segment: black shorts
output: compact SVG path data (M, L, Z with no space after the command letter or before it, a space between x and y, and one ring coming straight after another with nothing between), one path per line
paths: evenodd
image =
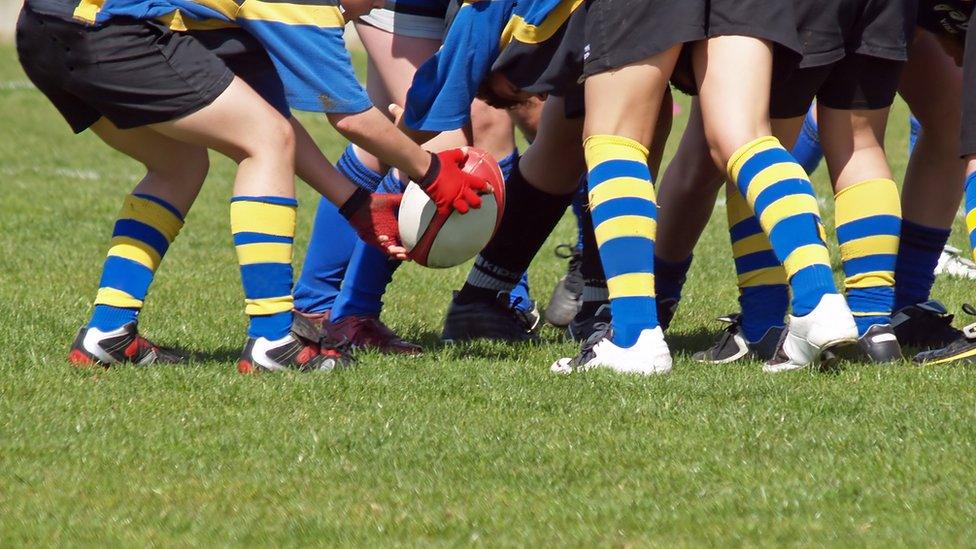
M965 156L976 155L976 41L975 32L967 33L965 48L965 61L963 72L963 92L961 146L960 155ZM976 11L970 16L969 29L976 29Z
M798 28L804 55L800 67L805 68L829 65L837 62L851 54L855 54L897 61L907 61L908 47L914 35L917 16L918 0L794 0Z
M832 64L794 70L788 78L773 83L770 100L770 116L776 120L803 116L808 110L814 98L823 106L840 110L873 110L887 108L892 105L898 88L904 62L856 54L852 54Z
M173 32L156 23L129 19L115 19L108 25L86 26L57 18L37 14L24 7L17 25L17 47L20 60L28 77L49 99L60 112L75 132L79 133L104 117L123 130L173 120L190 114L212 103L232 82L234 75L219 58L190 36Z
M800 49L792 3L786 0L586 0L586 29L584 59L584 75L589 76L615 69L665 51L676 45L724 35L747 36L768 40L798 54Z

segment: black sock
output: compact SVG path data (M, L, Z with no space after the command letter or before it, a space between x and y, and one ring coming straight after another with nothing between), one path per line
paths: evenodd
M505 209L501 223L494 236L478 257L456 299L460 303L468 303L476 301L493 301L499 292L510 291L514 287L569 206L575 193L571 192L565 195L553 195L537 189L526 181L517 162L507 183Z
M584 280L584 286L581 298L580 317L593 317L601 306L609 303L609 295L605 276L594 231L591 214L588 207L584 207L580 221L583 239L582 259L580 269L581 274Z

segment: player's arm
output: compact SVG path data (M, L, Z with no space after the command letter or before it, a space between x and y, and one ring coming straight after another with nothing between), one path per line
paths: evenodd
M510 0L478 0L465 2L455 16L446 34L441 49L417 69L402 112L398 119L398 126L417 143L426 142L441 132L459 129L469 122L471 106L483 81L487 78L499 53L499 40L511 14L514 2ZM400 114L399 109L394 109L394 114Z
M395 167L422 186L441 211L456 209L462 213L481 204L478 194L490 188L486 182L462 172L461 168L466 158L462 151L447 151L433 156L399 131L388 118L372 106L365 92L355 78L350 57L343 40L342 31L345 22L338 0L327 0L298 4L245 0L237 13L236 22L261 42L274 63L285 88L289 104L293 109L324 113L340 133L387 164ZM363 194L357 192L350 200L363 201Z

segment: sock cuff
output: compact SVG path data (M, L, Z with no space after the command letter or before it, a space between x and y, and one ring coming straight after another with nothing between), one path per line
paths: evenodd
M183 218L176 209L164 201L150 195L140 194L130 194L125 197L122 207L118 215L117 228L119 223L125 223L128 219L148 226L157 231L170 243L174 240L184 225Z
M871 205L872 199L876 202L879 197L873 194L877 192L889 193L893 190L897 194L898 192L897 185L894 180L887 178L875 178L858 182L843 189L835 193L835 200L840 200L843 196L845 200L862 199ZM900 211L900 202L897 207Z
M367 166L359 159L352 144L349 144L346 148L336 164L337 170L344 176L355 184L372 192L375 192L379 186L385 174L378 173Z
M178 218L181 222L184 221L184 215L179 209L167 201L159 197L153 195L142 193L132 193L133 196L156 203L166 209Z
M754 140L742 146L732 154L727 165L727 170L728 174L733 181L737 181L739 172L747 161L758 153L768 150L779 149L786 152L777 138L773 136L765 136Z
M294 238L297 214L297 202L293 199L277 197L255 197L239 196L233 198L231 202L231 229L233 234L251 233L281 238Z
M583 143L588 165L590 169L603 162L610 160L629 160L646 163L649 153L648 149L636 140L621 136L605 135L593 135L586 138ZM598 149L609 149L613 152L606 152Z
M405 187L403 183L398 176L398 172L391 168L381 179L378 186L375 190L386 193L398 194L403 192Z

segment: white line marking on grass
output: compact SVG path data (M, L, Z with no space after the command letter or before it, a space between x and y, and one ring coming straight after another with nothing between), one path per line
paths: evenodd
M34 167L18 168L6 167L0 168L0 173L4 176L17 176L26 173L30 173L45 176L52 176L90 181L103 180L103 174L94 170L86 170L74 168L40 167Z
M16 80L12 81L4 81L0 82L0 90L6 91L21 90L35 89L34 85L30 81L26 80Z

